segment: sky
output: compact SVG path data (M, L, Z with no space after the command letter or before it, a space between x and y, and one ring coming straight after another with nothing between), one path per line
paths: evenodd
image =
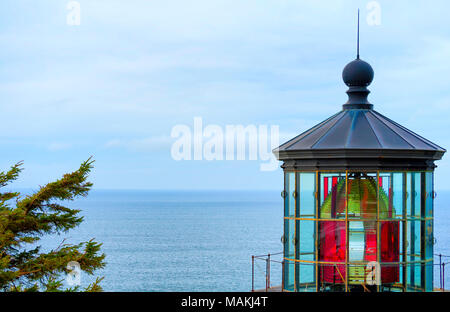
M375 1L380 9L374 23L374 1L260 0L150 0L79 0L79 26L74 11L67 0L1 0L0 8L0 172L18 161L24 160L24 171L14 187L36 188L76 169L82 161L93 155L96 162L90 178L97 189L241 189L282 190L282 170L260 171L261 160L180 160L172 159L171 148L176 140L170 135L177 124L193 127L194 117L201 117L204 125L215 125L225 129L225 125L279 125L281 143L306 130L340 110L347 98L341 76L343 67L355 58L357 8L361 8L361 58L372 65L376 74L369 98L376 110L444 148L450 147L450 26L446 12L450 11L449 1ZM450 176L450 162L446 154L436 169L436 189L450 189L446 176Z

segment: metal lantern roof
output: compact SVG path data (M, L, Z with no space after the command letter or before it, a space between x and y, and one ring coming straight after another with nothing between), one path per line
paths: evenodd
M410 169L425 170L435 168L434 161L441 159L446 150L377 112L373 109L373 105L368 102L367 98L370 91L366 88L372 82L374 75L372 66L358 58L344 67L343 79L349 88L347 92L349 99L343 106L343 110L282 145L274 151L278 159L284 161L283 168L288 169L387 169Z

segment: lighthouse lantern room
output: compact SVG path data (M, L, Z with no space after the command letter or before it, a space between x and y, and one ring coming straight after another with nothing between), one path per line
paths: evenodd
M360 59L358 54L358 58L349 63L343 71L343 80L349 88L347 92L349 99L341 111L277 148L274 152L283 163L284 177L284 234L282 238L284 249L283 291L389 291L404 292L433 290L433 200L435 195L433 183L434 161L441 159L446 150L377 112L367 98L370 92L367 88L373 80L374 72L369 64Z

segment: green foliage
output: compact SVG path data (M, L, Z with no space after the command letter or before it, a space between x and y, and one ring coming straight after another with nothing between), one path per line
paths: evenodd
M61 277L70 272L66 265L72 261L78 262L82 271L91 275L98 269L103 268L105 255L100 252L101 245L93 240L73 245L62 242L59 246L47 253L42 252L37 244L41 237L45 235L63 233L78 226L84 220L79 214L79 210L67 208L60 203L73 200L80 196L86 197L93 184L86 181L92 167L93 161L90 157L87 161L83 162L78 170L64 175L61 179L41 187L34 194L22 197L19 192L0 192L0 291L52 291L85 291L94 292L102 290L100 284L102 278L99 278L85 289L81 289L77 286L72 288L64 289L64 283ZM12 166L8 172L0 172L0 189L17 179L22 169L22 162Z

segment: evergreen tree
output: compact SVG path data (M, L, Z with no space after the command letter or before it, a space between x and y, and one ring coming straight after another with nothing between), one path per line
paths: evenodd
M83 162L78 170L64 175L61 179L41 187L32 195L23 196L18 192L1 192L2 188L17 179L22 169L22 162L12 166L8 172L0 172L0 291L101 291L100 282L103 278L98 278L86 288L81 290L80 286L64 288L64 277L71 272L68 262L75 261L79 263L81 271L91 275L99 268L103 268L105 255L100 252L101 245L93 240L74 245L61 243L49 252L41 252L41 247L37 245L42 236L56 233L60 234L76 227L84 220L79 214L80 210L67 208L61 204L65 201L71 201L78 197L87 195L93 184L86 180L94 162L90 157L87 161Z

